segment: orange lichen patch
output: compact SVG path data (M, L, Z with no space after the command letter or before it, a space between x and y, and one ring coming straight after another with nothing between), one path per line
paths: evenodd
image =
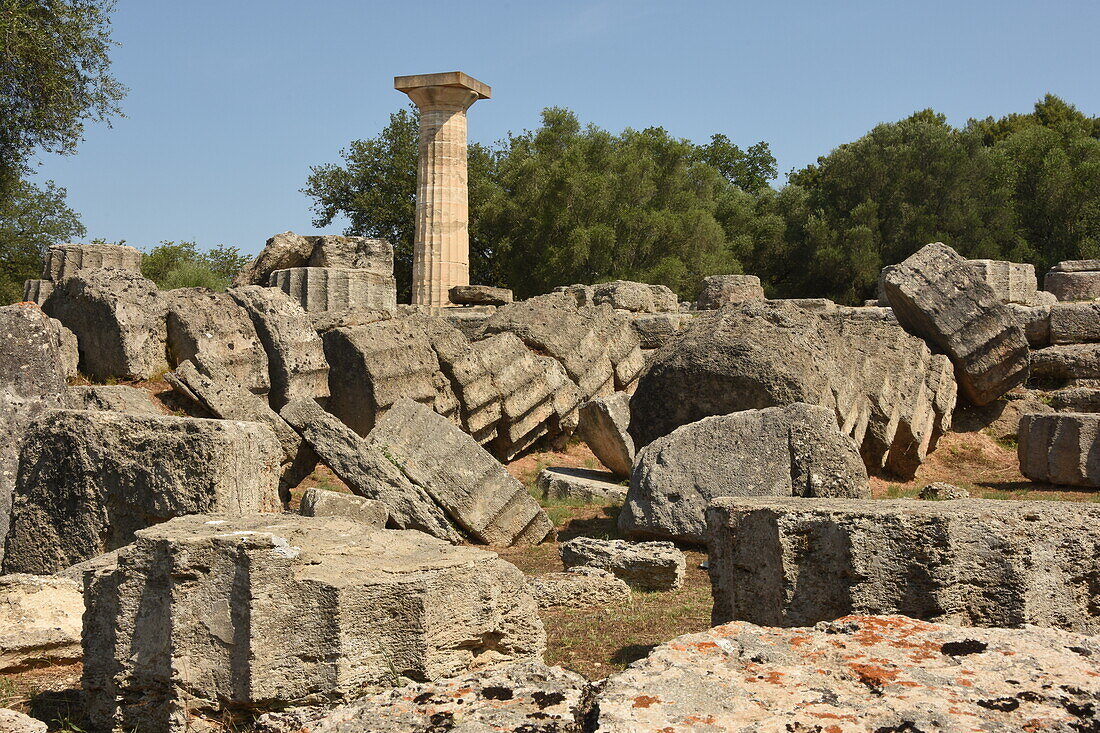
M862 683L870 687L878 688L893 683L900 674L898 670L865 663L851 663L849 666L856 674Z
M780 684L783 673L776 670L772 670L767 675L762 677L765 682L773 684Z
M685 724L691 725L700 724L711 725L715 724L716 720L715 716L711 715L707 715L706 717L702 717L694 715L685 717L682 722Z
M824 733L842 733L842 729L837 725L828 725L823 730Z
M853 715L844 715L826 712L818 712L814 711L811 713L815 718L824 719L828 719L843 720L851 722L854 722L858 719Z
M652 696L642 695L635 698L632 708L648 708L655 703L661 702L660 699Z
M698 651L707 651L718 648L718 646L715 642L707 641L697 642L692 646Z
M799 647L812 641L812 637L808 636L796 635L789 638L788 642L790 647L793 649L797 649Z
M960 686L969 687L973 686L973 682L960 676L955 679L955 683Z

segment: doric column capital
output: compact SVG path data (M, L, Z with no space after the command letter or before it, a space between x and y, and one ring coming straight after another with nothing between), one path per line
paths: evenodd
M422 112L429 111L459 111L464 112L481 97L474 91L458 87L438 86L427 86L406 90L406 93Z

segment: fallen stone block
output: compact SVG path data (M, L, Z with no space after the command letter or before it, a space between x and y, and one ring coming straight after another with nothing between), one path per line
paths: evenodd
M62 244L49 246L44 263L43 278L57 284L78 273L84 274L91 270L110 268L135 274L141 274L142 253L133 247L123 245L101 244Z
M496 309L492 306L465 306L461 308L447 309L441 317L462 333L469 341L479 337L486 321Z
M64 375L68 378L73 378L79 376L79 348L77 339L74 333L63 325L58 319L50 318L50 323L55 342L58 347Z
M1050 414L1026 414L1020 418L1018 453L1021 473L1033 481L1092 487L1100 487L1100 414L1059 412Z
M1044 276L1043 288L1054 295L1058 301L1082 301L1093 300L1100 297L1100 271L1092 270L1057 270L1053 269ZM1081 262L1095 262L1093 261L1077 261Z
M634 460L634 443L628 431L630 419L630 396L623 392L617 392L610 395L596 398L581 405L579 415L578 433L602 464L615 474L624 478L630 476Z
M330 709L304 708L260 716L257 733L299 733L305 729L313 733L358 733L369 730L373 733L434 733L443 729L458 731L514 731L520 733L583 733L590 692L588 681L573 672L532 661L512 663L437 682L414 683Z
M22 300L25 302L32 302L40 306L45 303L54 288L53 282L49 280L37 279L30 279L25 281Z
M663 591L674 590L682 586L686 567L685 555L670 542L629 542L622 540L603 540L585 537L578 537L562 543L559 547L563 564L567 570L579 566L593 567L609 571L632 587L652 591Z
M1050 272L1089 272L1100 271L1100 260L1094 259L1087 259L1085 260L1070 260L1058 262L1050 268Z
M975 277L966 260L941 242L926 246L897 266L885 276L884 285L889 302L901 324L910 332L927 339L945 352L954 363L960 391L975 405L988 404L1027 379L1029 366L1027 341L1015 318L986 283Z
M106 411L138 415L164 415L166 411L152 401L148 392L140 388L118 385L90 385L88 386L71 386L67 388L64 408L68 409Z
M383 239L354 236L324 235L305 237L314 244L307 265L311 268L334 268L364 270L374 274L392 278L394 268L393 259L393 247L387 240Z
M81 636L81 620L84 609L82 585L69 579L22 574L0 575L0 672L15 671L31 667L77 662L82 659Z
M306 237L289 232L275 235L267 240L264 248L259 255L235 276L232 286L239 287L254 285L267 285L272 271L294 267L302 267L307 265L315 247L315 243Z
M367 443L379 452L391 458L409 480L423 488L463 531L477 541L492 545L537 544L553 532L553 525L547 515L521 484L491 455L459 428L427 407L410 400L395 403L367 437Z
M1034 265L1030 264L986 259L966 260L966 265L976 277L990 287L997 299L1002 303L1018 303L1028 305L1036 303L1038 291L1037 281Z
M932 482L923 487L920 491L919 498L925 500L935 501L965 499L970 498L970 494L966 489L944 482Z
M764 300L765 295L759 277L752 275L717 275L704 277L696 305L697 310L709 310L716 309L729 305Z
M974 629L927 623L900 616L866 616L856 614L808 628L776 629L738 621L662 643L645 659L610 677L596 699L593 728L600 733L633 733L637 731L962 731L1085 730L1100 724L1095 698L1100 692L1094 664L1100 648L1097 638L1048 629Z
M349 518L203 515L179 518L138 532L134 544L119 553L116 566L97 572L86 580L83 683L90 722L103 729L189 731L191 716L245 709L255 713L309 703L338 702L371 687L397 683L403 677L428 681L458 675L473 667L499 662L541 659L546 637L523 573L491 552L448 545L421 533L371 529Z
M169 361L173 369L201 352L208 362L220 365L239 382L255 394L266 395L270 389L269 360L249 313L227 293L213 291L203 288L183 288L161 292L168 306L167 327Z
M133 272L111 269L82 270L60 282L43 306L43 310L73 332L78 340L81 370L89 377L100 382L115 378L130 379L152 379L167 370L166 349L167 330L166 323L167 308L154 283Z
M1100 389L1085 387L1073 387L1052 392L1049 396L1051 408L1060 412L1083 413L1100 413Z
M388 507L389 523L393 528L417 530L452 543L461 542L462 537L454 528L443 510L423 487L413 482L404 472L393 457L370 445L337 418L326 412L314 400L293 400L281 410L281 417L294 427L328 467L357 495L382 502Z
M1100 572L1100 506L1042 501L996 501L969 499L941 502L902 500L791 499L749 497L716 499L707 507L709 567L714 601L712 623L742 620L769 626L802 626L832 620L851 613L899 613L926 620L972 626L1012 626L1028 624L1092 633L1100 629L1100 620L1093 611L1100 600L1100 587L1074 580Z
M529 586L539 608L567 607L572 608L602 608L630 604L632 599L630 587L622 580L609 571L589 566L576 566L565 572L545 573L530 579Z
M567 295L577 306L593 305L593 299L594 295L592 286L583 284L574 284L567 286L559 286L554 288L551 292Z
M1033 348L1042 348L1051 344L1050 317L1052 308L1050 305L1030 306L1011 303L1006 306L1024 332L1028 344Z
M559 416L554 405L554 389L549 381L546 363L536 358L516 336L510 333L502 333L471 344L472 349L478 352L500 400L493 404L499 412L499 417L488 449L502 461L510 460L554 430Z
M563 467L549 467L542 470L536 478L536 487L539 493L545 500L557 502L578 502L588 504L621 504L625 500L627 489L623 484L615 482L614 474L586 469Z
M597 305L606 303L615 309L641 313L658 313L675 312L679 310L678 300L674 292L666 286L629 281L617 280L612 282L600 283L592 286L592 304Z
M22 713L8 709L0 709L0 733L46 733L48 729L47 724Z
M1035 350L1031 354L1031 376L1038 379L1100 379L1100 342L1089 344L1077 344L1057 345Z
M456 285L451 288L448 294L450 302L457 305L504 305L513 302L513 293L510 289L479 285Z
M933 354L925 343L892 321L852 317L848 312L816 313L785 303L751 303L696 316L671 345L657 351L631 399L630 432L637 450L681 426L710 416L801 402L829 407L836 413L841 432L853 438L870 470L884 469L903 477L911 476L949 426L956 399L952 365L944 355Z
M275 289L257 286L247 286L228 290L232 298L248 312L268 356L271 386L267 401L276 411L289 401L297 398L324 399L329 396L329 368L322 343L304 310L284 293Z
M680 313L661 313L657 314L639 314L632 317L632 325L640 341L641 348L646 349L660 348L670 342L680 330L683 325L690 321L692 315Z
M1050 341L1054 344L1074 344L1100 341L1100 303L1058 303L1050 307Z
M132 542L135 531L180 515L214 511L244 513L282 511L278 495L279 448L269 427L256 423L76 410L47 411L27 429L22 449L2 572L49 574Z
M648 445L639 453L618 524L620 531L631 537L656 537L695 543L706 541L706 505L717 496L845 497L870 498L867 473L855 442L838 430L833 410L796 403L788 406L745 411L710 417L681 427Z
M396 282L391 274L381 274L365 269L340 269L332 267L300 267L273 271L270 277L270 286L282 290L309 312L342 311L352 309L366 309L393 312L396 308Z
M367 325L395 317L392 313L376 310L353 308L341 311L329 311L309 313L309 317L315 330L323 336L324 332L338 328L349 328Z
M377 529L385 529L389 516L389 508L384 502L344 493L312 487L305 491L301 499L299 513L303 516L313 517L322 516L333 516L350 518Z

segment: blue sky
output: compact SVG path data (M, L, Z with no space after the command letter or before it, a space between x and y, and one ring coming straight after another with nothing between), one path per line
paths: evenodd
M569 106L584 120L612 130L662 125L674 135L703 142L719 131L743 147L765 139L779 162L781 177L874 126L931 106L957 125L969 118L1025 111L1050 90L1092 115L1100 114L1100 2L1028 2L972 0L909 2L659 2L600 0L594 2L299 0L119 0L114 19L114 73L131 91L113 128L92 126L75 157L44 156L38 177L64 186L92 236L148 247L162 240L193 239L203 246L226 243L253 254L276 231L314 232L309 199L299 192L312 165L336 161L349 140L373 136L407 99L392 89L392 76L461 69L493 87L493 100L478 102L470 111L470 139L488 143L536 124L544 106Z

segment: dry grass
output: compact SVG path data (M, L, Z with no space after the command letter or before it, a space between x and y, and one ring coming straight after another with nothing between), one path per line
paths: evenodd
M0 675L0 706L20 711L47 723L51 731L80 731L86 729L86 722L84 718L84 705L80 691L81 663L64 665L44 666L17 673Z

